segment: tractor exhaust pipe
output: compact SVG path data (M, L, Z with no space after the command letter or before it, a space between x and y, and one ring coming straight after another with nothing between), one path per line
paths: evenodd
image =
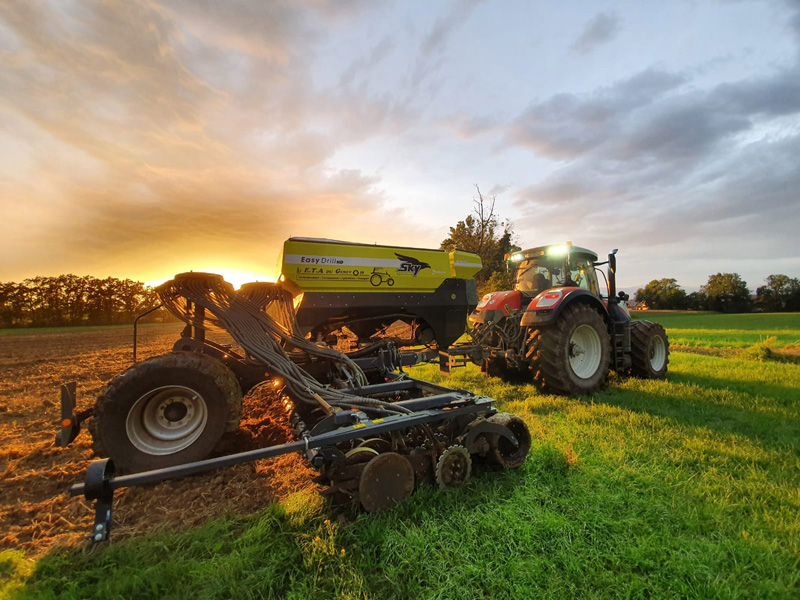
M618 303L616 287L616 258L615 256L619 249L613 249L608 256L608 276L609 296L608 300L609 304L614 303L614 304Z

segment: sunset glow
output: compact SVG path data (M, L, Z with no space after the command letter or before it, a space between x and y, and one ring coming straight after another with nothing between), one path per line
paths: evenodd
M754 289L768 273L800 273L800 169L800 14L794 2L661 3L656 17L648 3L580 2L548 6L530 2L289 2L99 1L47 3L13 0L0 6L0 200L2 204L0 282L70 272L159 282L181 271L216 268L234 279L274 278L280 245L290 236L324 237L371 243L438 248L451 226L471 212L475 183L496 200L497 214L512 221L522 248L572 240L601 254L620 247L619 283L626 288L666 275L692 289L716 271L739 271ZM741 240L755 242L742 257Z
M198 272L214 273L222 276L227 282L232 284L237 289L243 284L257 281L264 282L272 282L276 281L277 275L271 275L265 271L261 272L234 269L220 265L211 265L204 267L200 267L192 270ZM155 278L145 282L147 285L155 287L172 278L176 273L159 278Z

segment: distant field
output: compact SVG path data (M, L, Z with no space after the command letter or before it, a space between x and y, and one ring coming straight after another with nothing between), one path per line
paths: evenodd
M756 313L738 314L662 312L656 311L632 312L634 319L645 319L657 321L665 327L673 345L706 348L746 348L774 336L776 348L796 346L800 349L800 313L776 313L760 314Z
M434 365L411 369L412 375L495 397L500 408L523 416L534 434L534 448L521 470L477 473L463 488L447 494L425 486L389 513L369 514L331 507L320 499L311 482L272 503L258 504L244 486L265 475L257 469L219 472L219 476L190 479L127 494L118 513L126 531L136 519L164 530L117 541L107 547L87 552L78 545L77 533L89 519L89 509L77 502L40 503L28 518L69 521L67 529L71 548L53 549L50 537L43 558L36 555L36 528L24 547L28 555L10 549L0 555L0 592L23 598L350 598L354 599L681 598L799 598L800 585L800 365L751 359L745 352L719 356L674 351L667 381L645 381L612 377L607 389L588 398L572 399L541 395L531 386L486 379L471 365L443 381ZM788 345L798 338L798 315L688 315L641 313L664 324L674 340L694 340L698 347L741 349L769 331L779 331ZM50 451L51 470L63 473L49 488L66 490L90 457L85 441L81 452ZM76 373L93 367L88 337L65 361ZM12 433L24 427L23 415L37 413L39 397L31 394L31 410L15 403L17 429L0 413ZM270 477L306 476L297 464L271 465ZM202 510L213 517L181 526L174 516ZM13 495L16 475L7 470L2 481ZM172 500L194 488L199 493L189 502ZM234 511L230 504L246 500L249 510ZM50 373L49 362L37 363L37 373ZM31 478L31 499L43 493ZM114 367L125 357L122 347L116 351Z
M130 325L111 325L105 326L54 327L40 328L12 328L0 329L0 336L29 335L44 334L48 334L66 332L92 331L111 330L123 328L128 328L133 327Z
M127 330L132 331L133 324L124 324L122 325L79 326L50 327L44 328L0 328L0 336L31 335L35 335L59 333L70 333L100 331L115 330ZM161 328L167 326L174 326L177 321L170 323L140 323L138 328Z

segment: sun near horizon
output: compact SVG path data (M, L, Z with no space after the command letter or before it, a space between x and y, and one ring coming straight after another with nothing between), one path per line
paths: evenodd
M260 271L241 269L219 265L205 266L201 265L190 270L194 272L211 273L220 275L237 289L244 284L252 282L276 282L278 274L267 269ZM173 278L177 273L173 273L151 278L143 282L150 287L156 287Z

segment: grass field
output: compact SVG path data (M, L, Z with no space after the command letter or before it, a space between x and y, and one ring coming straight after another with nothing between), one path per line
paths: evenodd
M330 507L308 486L248 514L226 513L183 531L162 531L92 549L53 549L35 563L19 551L7 550L0 557L0 587L13 597L116 598L454 598L798 598L800 590L800 364L755 359L765 355L738 351L719 356L692 352L673 352L667 381L650 382L612 378L607 389L591 397L571 399L540 395L530 386L517 386L483 378L475 367L459 370L446 384L496 397L501 409L522 415L534 433L534 447L524 466L518 471L477 473L462 489L445 494L425 487L390 512L372 515ZM799 315L686 315L647 313L641 316L664 323L673 342L688 348L746 349L773 335L780 348L790 347L800 339ZM415 368L413 376L441 381L435 367Z
M634 314L634 318L657 320L669 331L671 345L704 348L746 348L772 338L771 345L776 348L794 347L800 351L800 313L788 313L778 314L772 313L739 315L735 314L668 312L647 311Z

